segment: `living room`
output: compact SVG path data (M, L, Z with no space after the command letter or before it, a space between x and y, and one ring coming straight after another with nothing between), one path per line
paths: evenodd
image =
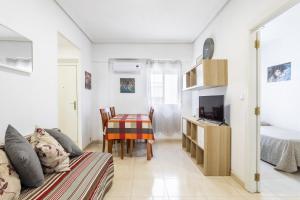
M43 1L31 0L26 1L4 0L0 4L0 111L0 143L7 156L0 154L3 163L11 162L19 178L16 196L4 187L4 199L14 199L24 197L23 199L226 199L300 199L300 194L279 193L275 191L264 193L260 186L260 158L257 154L257 124L260 119L256 84L257 46L257 31L271 20L292 8L300 1L288 0L238 1L234 0L192 1L146 1L142 3L134 0L118 1L47 0ZM6 136L8 132L21 136L36 135L30 140L35 147L30 151L41 166L38 172L46 182L34 186L23 180L24 172L19 171L6 146ZM70 168L63 172L59 170L51 174L45 172L45 163L38 153L36 138L51 134L51 145L61 146ZM87 166L84 180L95 184L83 184L81 191L72 196L56 196L64 193L58 188L50 187L49 177L63 177L82 172L72 170L76 165ZM216 110L218 117L214 118L208 114L200 115L201 97L220 96L222 115ZM7 43L26 42L26 54L21 55L19 49L10 50ZM95 178L106 173L105 180L92 178L88 171L93 159L99 170L94 169ZM204 134L220 136L212 139L210 144L207 135L203 145L200 140L201 130L205 130ZM54 191L47 197L45 192L37 194L40 188L50 188ZM70 158L71 151L78 148L81 154ZM59 128L67 136L62 139L56 134ZM127 120L133 124L120 128L119 124ZM108 119L105 124L100 109L104 109ZM217 122L213 125L208 122L202 123L203 118ZM130 128L136 130L127 134L123 132ZM47 133L48 129L55 130L55 134ZM66 191L76 188L81 188L77 185ZM68 71L61 70L63 65ZM69 71L71 65L74 70Z

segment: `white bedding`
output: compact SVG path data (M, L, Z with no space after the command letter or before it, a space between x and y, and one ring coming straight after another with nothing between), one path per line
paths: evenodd
M263 135L275 138L287 140L299 140L300 142L300 132L295 131L291 130L284 129L273 126L261 126L261 135Z
M272 126L261 126L261 159L274 165L276 169L288 172L295 172L298 170L298 166L300 166L300 132L289 130L284 129Z

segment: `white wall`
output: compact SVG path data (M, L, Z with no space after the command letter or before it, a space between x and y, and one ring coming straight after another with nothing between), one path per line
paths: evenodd
M126 113L130 114L139 113L148 113L147 94L147 90L146 86L147 82L145 68L138 74L128 74L110 73L110 92L109 105L114 105L117 113ZM135 93L120 93L120 78L135 78Z
M0 69L0 133L0 142L2 142L4 137L6 128L9 123L15 126L21 133L25 135L33 132L35 124L45 127L57 127L58 123L58 110L57 73L57 33L60 32L81 49L81 61L82 65L81 72L82 83L84 80L84 70L91 71L91 44L73 23L57 6L54 1L48 0L29 0L25 1L11 0L0 0L0 23L18 32L33 41L33 54L34 72L30 75L25 74L3 69ZM82 108L81 119L82 142L84 147L89 141L89 135L91 132L90 124L91 120L91 91L84 90L84 84L81 85L82 90L80 98Z
M80 58L80 54L79 56L80 52L79 49L78 49L75 47L72 47L74 48L62 46L58 48L58 58L61 59L77 59L79 60Z
M101 120L99 112L99 108L114 105L117 113L124 113L128 112L133 113L147 113L146 84L146 76L143 72L139 75L110 75L108 60L111 58L132 58L145 59L145 58L157 60L181 60L184 67L185 66L190 66L192 57L192 44L97 44L93 46L93 62L95 66L93 74L93 85L94 89L93 106L93 113L92 117L94 122L93 127L93 139L98 140L102 138L101 134L102 130ZM136 94L119 94L119 78L122 77L136 78ZM184 103L187 108L183 108L184 110L188 110L190 104ZM183 98L183 101L189 102L189 101ZM111 98L109 98L111 94Z
M300 108L299 104L300 100L300 58L299 54L300 50L300 25L299 21L300 17L300 4L285 13L264 26L264 27L261 31L261 64L262 68L261 95L261 101L262 113L261 118L262 120L270 123L275 126L288 129L300 131L300 120L299 118ZM270 83L267 82L267 69L268 67L288 62L292 62L292 66L291 68L292 72L290 81Z
M194 44L194 60L198 56L202 54L202 48L204 41L207 37L213 37L215 40L215 51L214 58L227 58L229 65L229 81L227 89L222 88L203 91L199 91L198 94L193 94L193 105L197 105L198 95L217 94L226 94L226 104L230 104L230 122L232 130L232 163L231 161L232 172L244 181L245 179L245 151L245 140L247 117L246 119L247 101L247 84L249 79L248 74L250 67L250 30L260 23L264 18L268 16L288 1L286 0L251 0L231 0L225 8L220 14L197 39ZM245 96L245 101L242 97Z

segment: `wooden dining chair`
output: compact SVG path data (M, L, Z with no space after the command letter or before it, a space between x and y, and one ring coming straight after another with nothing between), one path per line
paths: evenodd
M102 149L103 153L105 150L105 146L106 140L105 136L106 130L108 127L108 120L112 117L112 113L110 116L109 109L105 108L102 109L100 109L101 118L102 118L103 134L103 144ZM121 157L123 160L124 154L124 140L118 140L121 144Z
M149 117L152 124L153 119L154 109L153 107L150 107Z
M113 107L110 107L110 111L111 115L112 118L116 116L115 109L114 105Z
M149 113L149 118L151 122L151 125L153 121L154 109L151 105ZM147 148L150 148L150 152L152 158L153 156L152 144L147 142L146 140L147 144Z
M109 118L109 114L106 109L102 108L104 109L100 109L100 113L102 121L103 136L103 140L102 151L105 152L105 145L106 141L105 136L108 122Z
M104 108L105 112L107 112L108 116L109 119L113 118L112 117L110 110L110 108Z

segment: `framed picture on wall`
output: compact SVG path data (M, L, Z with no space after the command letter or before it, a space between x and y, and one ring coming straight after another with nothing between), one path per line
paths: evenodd
M90 73L86 71L85 72L85 88L91 90L91 75L92 77L91 73Z
M274 82L287 81L291 80L291 62L287 62L289 63L286 63L269 67L267 69L267 81L270 82Z
M133 78L120 78L120 93L135 93L135 79Z

